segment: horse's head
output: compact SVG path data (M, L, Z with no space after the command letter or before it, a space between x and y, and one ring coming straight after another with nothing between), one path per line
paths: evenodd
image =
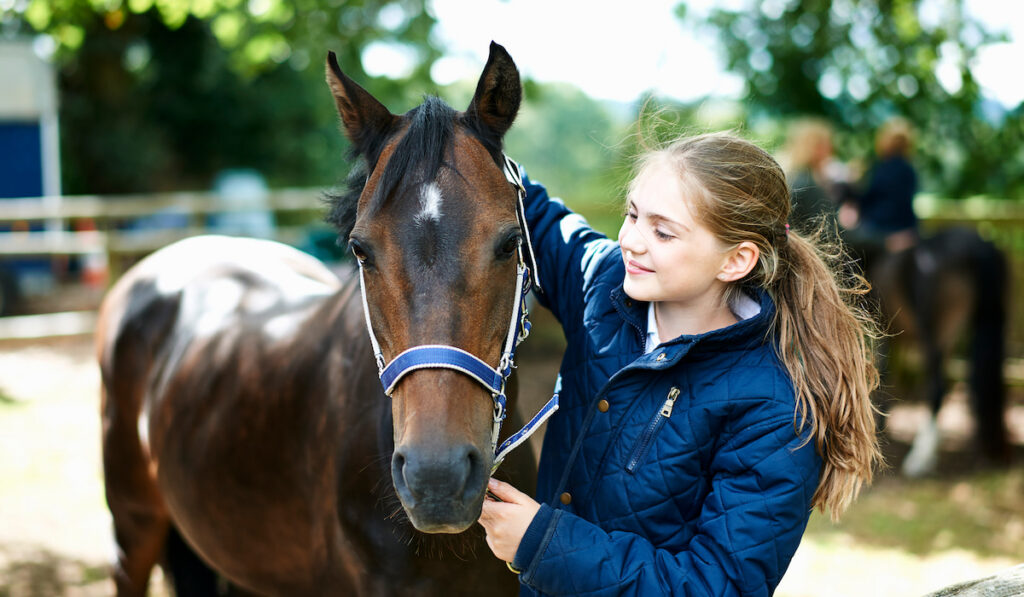
M514 120L522 97L518 71L504 48L492 42L489 58L467 111L459 113L434 97L402 116L394 115L341 71L332 52L328 57L327 79L355 154L367 164L356 184L363 186L354 205L334 204L332 217L361 265L368 318L385 363L415 345L447 345L462 349L497 368L509 330L510 315L516 303L517 249L523 237L516 215L516 192L502 171L501 139ZM413 526L424 532L461 532L477 521L493 457L491 441L494 404L488 390L465 374L451 369L418 368L402 377L391 393L394 426L393 483Z

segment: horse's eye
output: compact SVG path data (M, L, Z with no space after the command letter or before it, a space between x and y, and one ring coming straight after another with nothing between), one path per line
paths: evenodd
M358 239L352 238L349 242L348 247L357 260L362 265L366 265L369 260L369 253Z
M499 258L508 258L513 255L520 245L522 238L518 233L509 236L502 244L499 249L498 254Z

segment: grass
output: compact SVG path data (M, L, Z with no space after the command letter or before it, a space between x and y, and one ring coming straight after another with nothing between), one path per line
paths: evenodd
M916 555L928 555L953 548L971 551L980 556L1005 556L1016 558L1024 553L1024 472L1018 468L1007 471L984 471L953 479L927 479L911 481L894 477L885 477L863 495L838 524L832 524L826 515L814 514L810 522L806 536L827 540L840 534L852 537L859 543L881 547L897 548Z

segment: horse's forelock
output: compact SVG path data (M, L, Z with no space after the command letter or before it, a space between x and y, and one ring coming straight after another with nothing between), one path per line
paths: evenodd
M381 209L402 187L409 188L435 180L441 167L446 165L455 170L454 164L447 160L454 142L456 124L461 125L477 139L500 165L501 139L486 135L471 119L459 114L442 100L434 96L427 96L422 104L402 117L408 124L386 163L372 201L368 207L371 212ZM355 224L359 198L364 190L370 168L369 162L374 156L361 155L357 148L353 148L352 157L356 164L340 193L327 193L324 198L329 205L326 220L337 228L342 242L346 242Z
M417 186L435 179L450 152L454 139L455 111L439 98L428 95L421 105L406 114L409 124L388 160L375 193L375 202L369 209L379 209L390 199L401 186Z

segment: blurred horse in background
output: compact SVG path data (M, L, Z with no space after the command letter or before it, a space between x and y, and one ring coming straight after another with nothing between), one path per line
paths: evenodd
M971 228L951 227L925 237L912 246L896 252L886 251L883 246L850 240L849 246L860 258L885 324L892 335L887 343L904 340L914 343L921 353L924 379L923 389L929 410L929 417L918 431L902 466L903 473L914 478L936 471L941 436L936 421L948 389L947 362L963 338L967 336L969 398L975 421L976 446L986 461L995 464L1007 464L1010 453L1004 419L1006 396L1004 372L1008 301L1008 278L1006 258L1002 252ZM883 371L887 368L890 346L883 351ZM889 406L883 401L883 411Z
M515 186L503 172L502 139L516 115L522 95L518 70L504 49L494 43L468 110L459 113L434 97L402 116L394 115L341 71L331 52L326 75L354 153L365 167L352 175L347 193L332 199L330 219L359 261L359 272L340 279L312 257L270 241L210 236L188 239L158 251L127 272L104 299L97 328L97 353L101 365L104 479L119 549L114 575L118 596L145 596L152 566L165 563L179 596L218 594L218 575L238 588L264 595L517 595L520 583L487 549L477 521L492 465L499 424L498 395L455 368L407 368L383 390L379 376L411 346L440 345L510 372L509 322L515 327L524 270ZM501 473L531 494L535 461L527 449L512 453Z

